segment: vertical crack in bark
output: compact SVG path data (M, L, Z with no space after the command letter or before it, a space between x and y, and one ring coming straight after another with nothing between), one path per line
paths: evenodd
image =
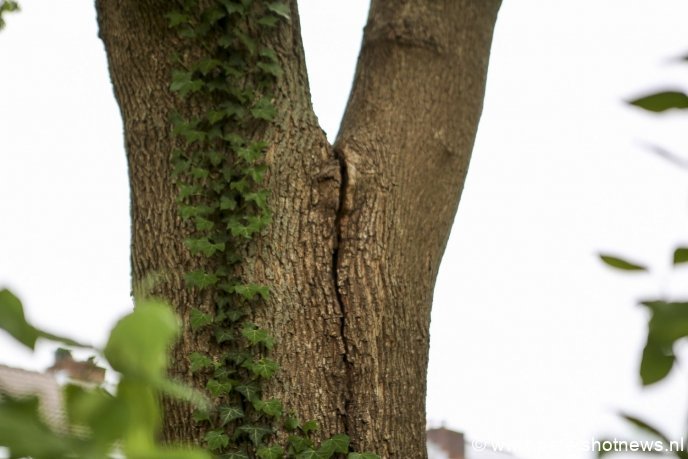
M345 429L345 433L350 434L351 430L350 413L350 406L352 399L352 364L349 360L349 344L347 339L346 330L347 313L344 300L340 288L339 266L342 244L342 217L345 211L345 201L347 193L348 184L348 172L345 158L342 152L338 148L333 148L334 155L339 164L340 172L340 179L339 200L334 222L335 240L332 258L332 267L335 295L340 311L340 334L344 350L342 357L345 368L345 383L346 391L344 395L344 407L343 420Z

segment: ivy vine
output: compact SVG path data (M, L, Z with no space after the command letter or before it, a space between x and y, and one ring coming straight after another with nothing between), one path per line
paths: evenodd
M220 358L194 351L189 357L190 371L205 378L207 392L213 401L211 409L195 412L195 421L206 424L205 444L208 449L225 459L329 458L340 454L352 459L374 459L376 454L349 452L349 436L338 434L316 445L312 437L319 430L317 421L300 422L295 415L286 413L280 400L262 398L262 384L278 371L278 364L268 356L275 343L269 332L248 320L250 310L269 298L269 286L242 282L235 272L244 247L269 226L271 219L267 190L263 185L266 168L263 157L269 144L246 137L244 133L263 133L277 115L273 93L283 72L275 51L265 41L283 21L290 21L290 6L280 1L241 0L214 0L201 3L197 0L180 0L167 15L169 25L188 46L188 51L173 56L175 63L170 88L187 107L211 107L204 114L172 113L173 132L182 146L171 153L173 176L179 190L178 200L180 217L190 225L193 234L185 242L186 248L207 268L185 273L187 288L213 292L214 311L191 310L189 327L199 333L210 333L223 352ZM276 444L278 437L287 439L284 445Z

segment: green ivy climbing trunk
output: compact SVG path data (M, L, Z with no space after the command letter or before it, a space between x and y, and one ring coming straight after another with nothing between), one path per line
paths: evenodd
M375 452L384 458L425 458L425 399L430 311L435 279L461 193L482 106L489 51L500 0L373 0L351 96L338 140L332 147L319 127L311 105L295 0L290 1L291 18L265 39L275 51L283 72L274 92L277 115L267 129L245 129L244 135L269 143L265 158L272 223L260 237L242 249L242 260L236 269L245 281L270 286L270 299L252 313L252 321L271 331L277 343L272 355L282 368L265 389L303 419L317 419L322 438L339 433L349 434L354 450ZM186 325L171 362L172 374L201 387L202 381L190 371L188 357L193 351L215 352L209 336L190 332L189 319L192 308L211 311L211 295L184 288L184 274L204 264L183 245L191 230L180 218L170 156L180 142L173 136L168 114L179 109L180 101L170 90L173 54L201 52L184 45L164 16L173 3L167 0L96 0L101 35L106 49L115 93L122 113L131 187L132 265L134 285L155 273L163 277L153 291L173 303ZM165 439L198 442L206 431L192 420L190 407L166 400ZM201 113L204 107L186 103L185 110Z

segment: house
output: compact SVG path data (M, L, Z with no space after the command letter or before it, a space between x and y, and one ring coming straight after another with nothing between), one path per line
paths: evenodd
M92 358L85 361L74 360L70 352L64 349L57 349L55 356L55 364L44 373L15 368L0 364L0 399L3 393L16 398L35 396L39 398L39 410L45 422L57 430L64 429L67 424L66 415L62 397L62 386L66 383L77 384L88 387L92 387L103 384L105 377L105 369L97 366Z
M479 442L481 448L477 448L466 441L463 433L457 432L443 427L428 430L426 440L428 455L428 459L518 459L509 453L495 451L489 447L489 443Z
M61 387L56 379L52 374L35 372L11 367L0 364L0 397L5 393L17 398L32 396L37 396L39 400L39 409L46 423L57 429L66 426L66 417L63 405L62 398Z

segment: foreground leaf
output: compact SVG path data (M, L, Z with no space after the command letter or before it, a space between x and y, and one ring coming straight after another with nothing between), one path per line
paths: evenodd
M38 331L26 321L22 305L19 299L7 289L0 290L0 328L2 328L18 341L33 350L37 339L39 335Z
M684 109L688 108L688 96L682 92L676 91L666 91L646 96L628 102L632 105L654 112L662 112L671 109Z
M611 267L622 270L637 271L646 271L647 268L641 265L634 263L628 261L611 255L600 254L599 256L604 263Z
M688 247L680 247L675 249L673 257L673 264L676 265L684 263L688 263Z
M166 304L153 300L145 300L139 302L133 312L122 319L115 325L103 353L113 368L124 375L136 378L141 378L149 382L157 382L163 379L167 365L167 352L178 333L179 325L176 317Z

